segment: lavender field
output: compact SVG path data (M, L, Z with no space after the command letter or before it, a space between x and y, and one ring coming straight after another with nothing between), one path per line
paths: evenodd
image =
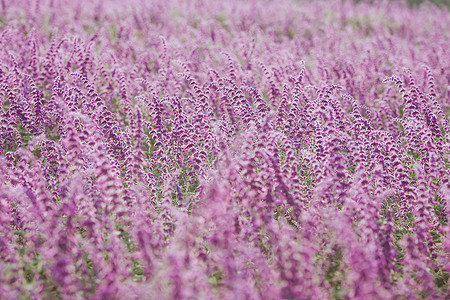
M406 1L186 0L75 1L63 0L0 0L0 299L450 299L450 27L449 7L427 3L410 7Z

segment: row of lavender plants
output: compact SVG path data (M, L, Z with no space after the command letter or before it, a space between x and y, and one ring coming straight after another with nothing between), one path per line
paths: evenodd
M255 0L241 1L171 0L129 1L1 0L0 31L0 299L443 299L449 296L450 242L448 218L450 211L450 86L450 10L427 4L411 9L404 1L334 1Z

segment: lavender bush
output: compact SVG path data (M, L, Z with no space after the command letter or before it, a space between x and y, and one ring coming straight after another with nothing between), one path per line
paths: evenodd
M0 299L444 299L449 296L450 240L448 218L450 214L450 14L448 8L425 4L411 9L404 1L267 1L146 0L134 1L2 0L0 18Z

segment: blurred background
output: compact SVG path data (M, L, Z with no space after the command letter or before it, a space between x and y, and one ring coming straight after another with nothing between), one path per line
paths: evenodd
M430 2L436 5L441 6L445 6L450 7L450 0L414 0L408 0L408 3L412 6L418 6L425 2Z
M450 0L407 0L407 1L411 7L420 7L420 5L427 4L431 3L440 7L445 7L450 8ZM357 3L362 2L364 2L368 0L353 0ZM369 0L369 2L373 3L374 1L378 1L376 0Z

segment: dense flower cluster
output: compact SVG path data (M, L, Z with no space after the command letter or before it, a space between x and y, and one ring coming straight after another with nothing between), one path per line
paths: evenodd
M1 0L0 35L0 299L442 299L449 296L450 248L450 87L450 10L428 4L411 9L402 1L280 1L135 0L131 1Z

